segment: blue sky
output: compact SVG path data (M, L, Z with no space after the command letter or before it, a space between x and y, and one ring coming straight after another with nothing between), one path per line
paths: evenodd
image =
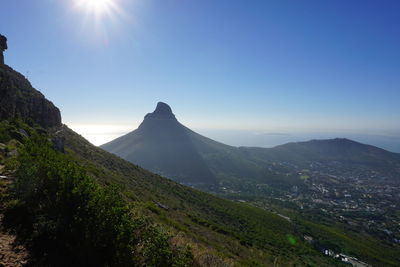
M8 37L9 49L5 52L6 63L27 76L33 84L62 110L63 121L87 136L112 132L116 135L137 127L145 114L152 111L159 100L170 104L179 120L187 126L198 129L243 130L273 133L316 132L355 133L400 136L400 15L400 2L395 0L370 1L364 0L335 1L255 0L115 0L109 13L96 14L76 5L76 0L3 0L1 5L0 32Z

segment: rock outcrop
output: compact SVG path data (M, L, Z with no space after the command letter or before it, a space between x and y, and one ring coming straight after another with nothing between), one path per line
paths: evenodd
M3 52L8 48L7 45L7 38L4 36L0 34L0 65L3 65L4 63L4 57Z
M148 113L145 117L145 119L154 118L168 118L168 117L176 119L175 118L175 116L172 112L172 110L169 105L163 102L158 102L156 108L152 113Z
M44 97L40 92L33 88L29 81L21 74L4 64L0 64L0 120L20 119L29 124L38 124L45 128L57 126L61 126L61 117L59 109L51 102ZM0 51L4 51L7 47L6 38L0 34Z

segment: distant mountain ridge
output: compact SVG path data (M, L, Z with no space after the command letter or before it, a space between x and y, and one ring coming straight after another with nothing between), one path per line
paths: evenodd
M373 167L384 173L400 172L400 154L392 152L370 145L364 144L344 138L334 138L336 139L318 140L312 140L305 142L293 142L267 149L263 148L245 148L253 157L271 161L285 161L302 166L306 166L311 162L330 162L334 161L341 162L348 165L363 165Z
M342 138L323 140L313 140L306 142L289 143L271 148L251 147L237 147L229 146L200 135L179 123L168 104L158 102L155 112L147 114L138 129L101 146L102 148L127 160L157 173L162 174L179 182L187 183L212 185L216 182L220 184L224 182L241 181L269 182L280 187L295 185L299 182L296 177L290 177L280 181L275 172L271 170L275 163L287 162L293 165L306 167L313 161L325 162L336 161L341 162L347 166L357 166L361 165L372 167L384 173L400 171L400 154L394 153L372 146L359 143L348 139Z

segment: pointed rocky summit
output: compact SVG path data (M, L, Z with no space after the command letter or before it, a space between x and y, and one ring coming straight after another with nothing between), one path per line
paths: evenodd
M147 116L153 116L157 115L157 116L161 115L166 116L174 116L174 113L173 115L172 110L169 105L163 102L158 102L156 107L155 111L146 115Z
M176 120L175 116L172 112L172 110L169 105L163 102L158 102L156 108L152 113L148 113L145 117L145 121L147 119L172 119Z

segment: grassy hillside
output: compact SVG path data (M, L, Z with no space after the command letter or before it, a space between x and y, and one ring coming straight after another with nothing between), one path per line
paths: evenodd
M212 253L246 265L253 260L259 264L272 264L276 260L283 264L318 265L322 266L338 264L325 257L321 258L319 254L301 241L303 234L311 234L324 244L342 248L345 253L367 260L377 266L396 266L400 259L397 258L398 248L388 246L368 235L361 233L355 233L339 225L319 224L300 217L295 223L291 223L279 216L253 207L247 204L237 203L218 198L178 184L157 175L152 174L117 157L93 146L67 128L61 132L66 139L66 144L80 160L87 159L87 164L98 170L103 168L104 173L96 175L102 182L112 176L105 175L110 171L114 174L113 180L125 185L129 196L133 191L137 201L146 201L145 213L154 216L157 221L168 224L174 233L185 238L185 242L189 242L195 246L212 248ZM158 203L168 207L167 211L151 204ZM299 216L295 213L289 213L293 219ZM292 236L296 241L296 245L290 242ZM228 153L231 147L226 147ZM373 254L370 247L374 248Z
M62 130L57 130L56 135L65 140L66 150L79 164L84 166L100 183L105 184L112 182L124 186L125 195L139 207L142 213L150 216L173 232L177 242L188 243L194 249L196 258L205 265L208 260L222 261L227 264L262 265L272 265L279 262L282 266L295 264L320 266L332 263L330 259L324 257L303 242L291 223L276 215L248 205L236 203L213 196L178 184L172 181L146 171L92 145L65 126Z
M400 261L399 248L388 244L384 244L366 233L353 231L349 229L344 225L339 223L314 223L308 220L300 219L295 223L301 224L302 231L306 233L311 233L316 238L321 241L321 245L332 248L336 248L347 255L352 255L365 261L374 266L398 266Z

